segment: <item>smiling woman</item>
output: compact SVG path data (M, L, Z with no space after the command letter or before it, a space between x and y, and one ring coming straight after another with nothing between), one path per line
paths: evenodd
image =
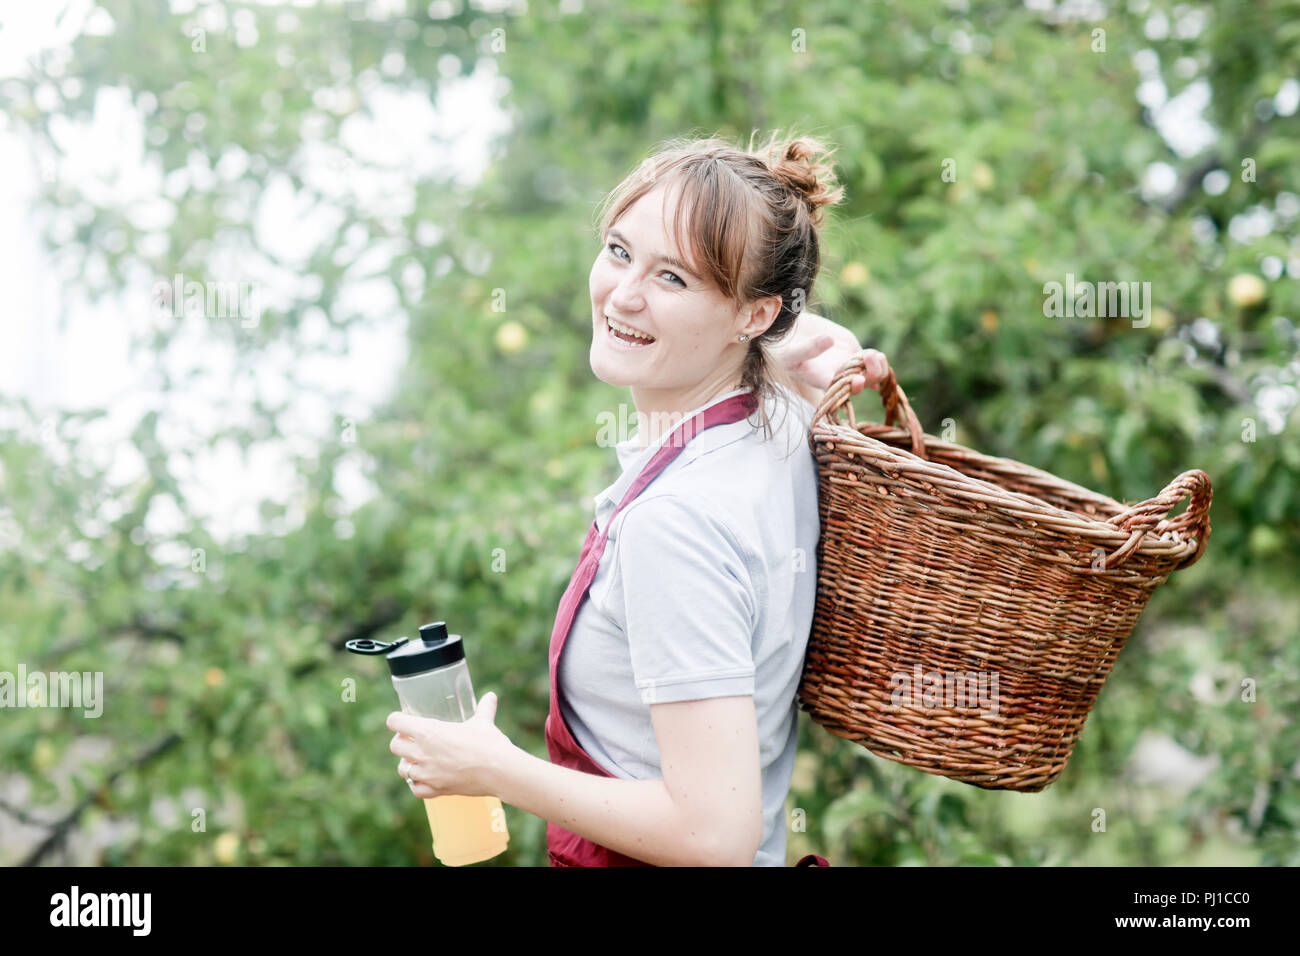
M494 728L495 697L485 696L482 721L450 725L428 720L391 744L417 797L490 794L547 820L548 855L552 866L784 865L786 852L785 801L794 764L798 712L795 701L814 609L819 521L817 471L807 439L812 404L858 346L848 330L804 311L818 269L821 208L837 199L822 146L816 140L773 138L759 153L747 152L716 139L670 141L609 196L600 230L602 244L589 276L592 316L591 366L598 379L630 390L638 415L638 434L615 445L622 475L596 497L594 519L555 618L548 653L550 699L545 731L549 761L529 755ZM879 382L870 360L851 390Z
M769 361L771 347L790 333L809 299L820 262L817 229L822 220L822 207L840 199L843 191L830 183L829 153L818 141L802 137L778 143L775 134L758 153L742 151L719 139L669 141L606 198L600 229L604 245L588 277L593 319L592 369L601 380L630 388L640 416L693 409L712 396L740 387L749 388L758 400L764 431L771 436L766 401L778 384L793 388L794 381ZM647 443L659 437L656 428L640 429Z
M715 139L668 142L608 197L601 246L589 277L593 330L590 364L598 379L630 389L638 414L638 434L616 446L623 475L596 498L596 514L553 627L549 657L551 699L545 733L551 764L518 755L505 760L496 780L501 798L547 819L549 860L556 866L784 865L784 807L798 739L795 697L812 617L819 531L816 468L805 438L811 407L769 361L770 343L789 335L811 292L820 261L817 234L821 207L838 199L815 139L772 140L756 154ZM781 428L771 425L778 404L785 407Z

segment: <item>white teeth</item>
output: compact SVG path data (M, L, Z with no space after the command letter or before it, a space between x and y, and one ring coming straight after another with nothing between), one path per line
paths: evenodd
M638 331L624 326L615 322L607 317L607 321L612 328L617 331L622 333L640 338L648 342L654 341L653 338Z

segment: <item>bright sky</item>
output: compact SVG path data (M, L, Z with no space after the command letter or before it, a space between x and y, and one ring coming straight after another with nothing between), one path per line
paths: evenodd
M99 462L111 463L113 479L127 482L144 473L143 461L125 438L146 409L159 409L164 447L198 446L201 438L233 421L248 422L255 395L273 405L290 398L285 447L253 447L246 465L233 441L201 454L192 467L182 455L171 456L181 487L217 536L263 530L256 504L267 498L291 504L302 484L289 465L288 452L306 451L336 434L339 417L356 422L358 449L364 449L366 416L384 399L406 360L406 324L387 282L357 280L344 290L340 311L366 315L367 328L351 332L337 358L310 357L283 346L262 352L250 387L231 388L237 355L209 333L211 322L241 320L193 316L177 320L183 331L162 359L175 383L195 368L202 376L167 393L165 407L152 352L129 353L130 330L154 321L150 298L155 282L172 278L140 274L122 297L74 300L38 241L31 206L40 186L41 169L12 123L0 119L0 281L8 291L8 307L0 313L0 397L23 396L35 405L42 421L55 410L106 406L110 415L91 431ZM468 80L444 87L436 112L422 92L380 82L368 93L374 119L354 115L345 122L340 139L363 162L383 163L339 174L326 146L306 150L305 176L333 196L349 196L372 214L401 213L412 204L415 180L452 172L464 186L473 182L489 162L489 140L506 129L506 117L496 106L503 81L486 68ZM142 227L165 230L175 211L163 198L239 167L248 157L232 154L230 169L192 169L164 181L159 167L144 162L144 127L135 107L120 90L106 90L98 97L92 124L59 123L59 175L95 195L135 200L131 218ZM0 77L16 74L37 50L65 48L79 30L112 31L111 19L82 0L60 3L20 3L6 9L0 36ZM341 216L329 209L306 212L286 177L273 178L250 212L261 247L292 259L302 259L335 228ZM226 249L229 274L256 281L255 311L302 286L299 274L273 272L264 261ZM365 456L353 453L335 480L348 512L367 499L373 490L359 463ZM383 268L392 251L359 236L357 272ZM159 533L180 526L179 511L161 499L148 516L148 528ZM304 341L324 341L330 330L322 312L306 317ZM292 389L290 373L304 385L319 386L333 401ZM0 404L0 424L13 424L17 415ZM289 527L302 520L301 510L291 505ZM422 230L424 241L437 236L437 223ZM61 305L67 309L66 327L59 324ZM64 461L56 443L50 454Z

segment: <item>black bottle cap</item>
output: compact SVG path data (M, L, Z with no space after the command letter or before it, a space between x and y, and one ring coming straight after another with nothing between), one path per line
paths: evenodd
M420 637L415 641L402 637L393 642L381 642L368 639L356 639L346 642L345 648L354 653L366 655L385 654L392 676L406 676L443 667L464 659L464 649L459 635L448 635L445 622L437 622L420 626L419 631Z
M405 643L386 656L393 677L407 676L451 665L465 658L464 649L459 635L448 635L445 621L423 625L419 629L419 638Z

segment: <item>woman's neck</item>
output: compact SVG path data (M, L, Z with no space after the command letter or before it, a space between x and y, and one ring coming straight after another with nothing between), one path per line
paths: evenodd
M643 449L653 444L684 421L687 414L711 402L720 396L742 388L738 373L729 370L704 380L692 387L683 389L648 389L638 386L630 387L637 413L639 446Z

